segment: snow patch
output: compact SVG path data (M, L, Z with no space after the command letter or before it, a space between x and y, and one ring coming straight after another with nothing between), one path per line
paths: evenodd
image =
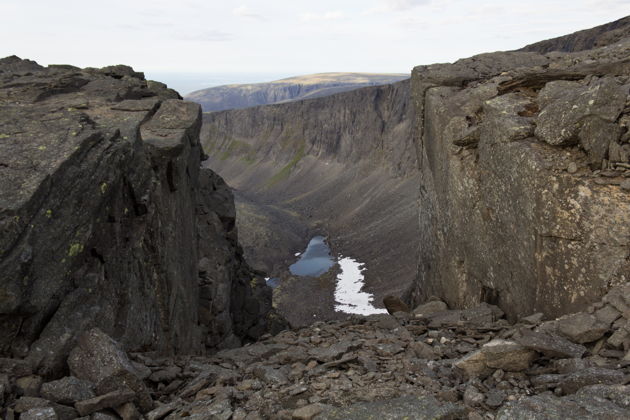
M372 303L373 299L372 294L360 291L364 285L364 277L363 272L365 269L363 264L350 257L344 257L340 255L338 261L341 271L337 278L337 282L335 292L335 311L353 314L367 315L383 313L387 313L386 309L379 309L374 307Z

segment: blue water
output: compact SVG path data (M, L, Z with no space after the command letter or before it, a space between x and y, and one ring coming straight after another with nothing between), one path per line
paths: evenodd
M331 255L329 246L325 243L325 238L321 236L315 236L310 241L305 252L301 255L300 260L290 266L289 269L292 274L299 276L304 276L319 277L325 273L334 265L334 261Z
M272 288L272 289L277 287L280 283L280 279L276 277L272 278L267 278L266 283L268 286Z

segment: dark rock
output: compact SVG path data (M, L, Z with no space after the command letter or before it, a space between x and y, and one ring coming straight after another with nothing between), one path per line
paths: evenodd
M446 304L441 301L437 300L435 301L430 301L421 305L417 306L412 312L416 315L425 315L447 310L448 308Z
M129 402L134 399L135 395L133 391L127 389L125 390L121 390L115 391L93 398L75 403L75 408L80 416L85 416L100 410L107 408L114 408Z
M389 314L393 314L397 312L410 312L409 308L400 298L390 295L383 298L383 303Z
M59 380L46 383L41 386L41 396L49 400L63 404L68 404L72 405L76 402L92 398L95 396L93 388L94 386L91 382L79 379L71 376L72 377L65 377Z
M70 353L68 360L68 364L73 375L80 379L86 380L93 383L97 383L122 371L134 373L135 375L135 370L129 359L119 344L100 330L95 328L83 334L79 339L77 345Z
M20 417L21 420L58 420L57 415L51 406L46 408L34 408L27 411L21 414Z
M602 384L607 385L623 384L627 382L626 375L624 372L617 370L595 367L591 367L580 371L575 372L566 376L559 384L564 394L573 394L583 387L590 385Z
M433 419L446 420L462 418L466 412L465 408L462 405L450 403L441 403L429 396L423 397L410 397L412 396L374 402L368 402L358 403L345 408L334 408L320 414L316 420L362 420L372 418L376 418L384 420L392 420L405 418L411 420L423 420Z
M128 402L120 406L114 408L117 414L124 420L139 420L142 416L133 403Z
M21 396L15 403L14 410L18 413L22 413L35 408L40 408L51 407L51 402L42 398Z
M558 332L565 336L570 340L577 343L587 343L595 341L601 338L608 331L609 326L599 320L591 314L579 313L558 319L556 325Z
M335 343L328 347L324 348L319 347L311 349L309 353L312 357L322 362L327 362L335 360L339 358L346 353L352 350L357 350L361 345L350 339L346 339Z
M177 378L177 376L181 373L181 369L175 365L170 367L154 372L150 375L149 380L156 382L170 382Z
M477 351L465 356L454 363L455 366L461 369L470 377L474 377L479 376L484 377L489 375L493 369L500 369L504 371L518 371L527 370L535 357L535 353L521 345L513 341L499 339L495 339L484 345Z
M128 371L122 370L100 381L96 386L97 395L100 395L122 389L129 389L135 393L134 402L143 414L153 409L154 405L149 392L143 381L142 381L134 374Z
M253 372L256 377L263 381L274 384L285 384L289 382L286 376L281 370L266 366L260 366L255 368Z
M39 396L41 386L43 381L41 377L36 375L31 375L23 377L16 379L16 386L18 395L22 395L26 396L37 397Z
M585 353L587 349L581 345L573 343L557 335L537 332L526 329L521 329L519 336L515 337L515 341L524 347L541 353L548 357L561 358L579 358Z
M15 57L0 64L0 141L0 207L6 210L0 217L0 263L2 296L0 306L3 316L0 355L28 353L28 360L17 363L0 360L0 373L10 368L14 377L36 373L47 378L58 378L64 373L66 357L84 331L97 327L119 341L124 349L156 350L166 353L201 353L205 344L213 348L230 336L242 341L254 326L263 333L270 324L271 291L251 279L256 276L243 259L238 246L237 235L224 212L234 207L230 190L210 169L200 169L201 146L198 139L202 116L198 105L177 100L177 93L160 84L145 81L143 75L123 65L100 70L61 66L45 68ZM211 304L200 300L199 286L215 291L226 289L228 303L234 294L236 300L211 322L198 322L201 310ZM207 273L216 280L200 279L198 264L204 257L222 276ZM260 300L259 312L253 315L238 304L236 296Z
M169 414L177 409L182 403L182 401L178 399L168 404L164 404L159 406L146 414L145 417L149 420L160 420L165 417Z
M498 390L492 390L486 394L485 399L485 403L490 407L495 409L501 406L505 400L506 397L505 392Z
M0 373L8 374L12 376L17 377L27 376L33 373L32 365L26 360L6 358L0 358Z
M481 393L480 393L478 389L472 385L471 385L466 388L463 397L464 403L469 406L478 406L485 401L485 396Z

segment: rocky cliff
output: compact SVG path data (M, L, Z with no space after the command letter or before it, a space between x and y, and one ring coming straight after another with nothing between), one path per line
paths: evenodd
M243 339L259 337L267 328L271 294L263 279L244 262L237 240L231 191L215 173L200 166L204 156L199 140L201 117L199 105L182 101L177 93L123 65L91 70L62 65L44 68L31 61L10 57L0 60L0 330L0 356L26 358L32 367L43 375L55 375L65 370L65 358L81 332L97 326L120 341L127 350L154 350L164 353L201 353L207 348L239 345Z
M193 92L187 95L186 99L200 103L204 111L216 111L245 108L255 106L293 101L326 96L336 93L357 89L363 87L387 84L407 79L410 75L400 74L343 73L323 73L310 75L294 77L266 83L217 86Z
M416 277L418 237L417 220L417 171L416 156L411 136L411 109L409 105L409 81L404 81L390 85L364 88L322 98L283 104L205 114L201 137L205 148L210 156L207 164L224 177L237 192L240 228L247 258L255 265L275 276L282 276L292 262L293 254L303 250L313 232L328 235L334 252L351 256L366 264L367 289L375 294L376 305L387 293L404 294ZM325 316L320 309L326 307L331 314L334 283L325 282L325 292L321 292L322 283L315 283L312 290L303 286L309 282L299 281L304 297L325 293L325 298L304 301L312 323L312 315Z
M342 252L357 252L368 265L368 289L379 299L389 293L405 296L405 285L413 285L413 304L436 294L453 306L464 307L483 302L498 304L512 319L536 310L550 317L574 311L601 297L610 287L628 280L629 267L628 208L628 54L627 26L628 18L610 24L525 48L545 53L523 51L480 55L454 63L417 67L412 74L410 103L407 83L348 92L308 101L209 114L205 117L202 138L210 151L210 162L248 202L241 221L244 231L253 232L275 220L293 220L296 214L309 226L326 226ZM246 252L268 271L279 259L256 245L289 255L302 249L293 235L245 234ZM251 202L270 204L286 212L269 217L264 211L254 212ZM553 49L582 50L592 45L603 47L581 52L545 52ZM417 160L409 156L410 147L417 148ZM420 192L409 190L409 182L417 183ZM408 220L418 211L419 224ZM294 233L293 222L284 227ZM418 256L409 256L418 247Z
M554 51L571 52L576 52L606 46L617 42L630 35L630 15L621 19L602 25L563 36L531 44L519 50L520 51L546 53Z
M482 301L497 304L513 318L538 310L551 317L576 311L600 298L611 286L628 281L630 273L630 147L628 139L630 40L626 40L605 47L580 53L552 53L544 55L524 52L486 54L444 65L421 66L414 69L412 77L412 96L415 109L414 137L422 174L420 208L421 251L417 294L419 301L435 293L453 306L468 306Z

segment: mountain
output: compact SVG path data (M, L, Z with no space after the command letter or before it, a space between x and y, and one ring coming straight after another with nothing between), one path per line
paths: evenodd
M629 162L627 89L629 38L594 49L575 52L538 53L521 51L484 54L448 64L415 67L410 81L340 93L317 99L205 114L201 139L210 157L207 163L236 188L238 222L246 255L253 265L288 280L275 292L291 303L291 296L317 296L312 304L278 306L290 319L305 318L309 312L322 319L322 303L334 299L334 278L313 282L293 279L286 271L288 260L309 241L302 232L327 233L334 251L365 263L365 290L373 294L377 306L387 294L398 295L415 304L436 295L453 307L467 307L483 302L499 305L512 320L538 310L550 318L580 309L599 298L610 286L628 281L629 264L627 256L630 199L626 191ZM327 316L339 316L330 309Z
M244 108L261 105L285 102L325 96L340 92L347 91L367 86L383 85L406 79L410 75L402 74L343 73L320 73L283 79L267 83L263 83L219 86L193 92L187 95L186 99L200 104L205 112Z
M538 42L528 45L519 50L531 52L548 53L553 51L574 52L606 46L619 41L626 37L630 36L630 15L618 20L589 29L578 31L572 34Z

